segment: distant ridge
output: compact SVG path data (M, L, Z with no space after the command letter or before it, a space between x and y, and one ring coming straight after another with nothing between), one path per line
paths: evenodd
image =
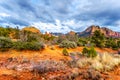
M96 30L98 30L102 33L107 37L118 38L120 38L120 32L117 32L105 27L102 27L93 25L89 27L85 30L81 32L77 32L71 31L66 34L60 33L55 32L57 33L52 32L48 34L50 34L56 36L63 35L72 34L76 34L81 37L85 37L92 36ZM40 30L32 26L28 26L24 28L21 30L23 31L25 30L30 31L34 33L41 33Z
M101 27L93 25L89 27L84 31L82 32L78 32L77 34L82 37L92 36L96 30L100 30L101 34L102 33L107 37L120 38L120 32L116 32L111 30L111 29L105 27Z

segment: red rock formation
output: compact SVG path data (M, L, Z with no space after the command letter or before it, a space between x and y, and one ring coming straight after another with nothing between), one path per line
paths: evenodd
M112 31L112 30L105 27L99 28L101 27L93 25L89 27L84 31L77 34L80 36L92 36L96 30L100 30L100 32L104 34L106 37L110 37L119 38L120 36L120 32L118 32Z

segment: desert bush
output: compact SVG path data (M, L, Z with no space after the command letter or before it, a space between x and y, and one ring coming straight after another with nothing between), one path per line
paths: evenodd
M9 33L8 36L14 39L20 39L20 33L19 35L20 31L19 29L18 26L15 28L13 28L9 26L7 26L6 29L8 32Z
M87 56L89 52L89 49L85 47L84 47L82 51L82 54L85 56Z
M93 48L95 47L91 47L90 51L89 52L89 57L92 57L93 58L97 56L97 53L95 49Z
M64 48L76 48L77 46L77 44L76 43L72 41L65 40L63 41L62 41L60 45L59 46L59 47Z
M119 47L119 41L115 41L117 40L113 38L109 38L106 40L105 47L110 48L114 49L112 50L117 50Z
M72 69L73 70L69 69L63 71L59 74L60 73L54 74L53 73L51 78L51 76L47 76L50 74L47 75L45 79L50 80L75 80L77 76L78 77L80 73L80 72L78 68L74 68ZM58 74L60 75L57 75Z
M120 40L119 41L118 39L117 44L120 49Z
M101 76L100 72L96 71L93 69L90 69L86 70L86 72L83 72L82 75L83 75L82 78L86 80L103 80L102 76Z
M66 48L64 48L62 52L64 56L69 56L69 54Z
M88 43L88 40L85 38L79 38L77 42L77 46L86 46L84 45Z
M91 57L93 58L97 56L97 52L95 51L94 47L92 47L89 49L85 47L85 49L84 47L82 52L84 56Z
M2 51L3 49L6 50L12 47L13 45L12 41L8 38L2 37L0 37L0 47Z
M39 50L44 48L44 47L43 43L37 42L23 42L17 41L19 42L14 42L13 47L14 49L21 50Z
M77 42L77 46L84 46L84 43L81 42Z
M9 32L6 28L0 27L0 36L4 37L8 37L9 36Z
M43 48L43 44L35 42L26 42L24 45L25 48L29 50L39 50Z
M119 48L117 44L118 43L114 43L112 46L113 51L114 50L118 50Z
M57 71L66 69L66 67L67 65L61 61L47 60L43 60L39 61L37 64L33 64L33 68L32 72L36 72L40 74L43 74L44 73Z

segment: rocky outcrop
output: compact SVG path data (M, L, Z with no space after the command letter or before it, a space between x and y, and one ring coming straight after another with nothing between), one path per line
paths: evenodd
M40 30L32 26L28 26L24 28L23 27L22 31L29 31L35 33L41 33Z
M89 27L84 31L82 32L78 32L78 35L81 36L92 36L96 30L100 30L101 34L102 33L107 37L119 38L120 36L120 32L118 32L112 31L112 30L105 27L101 27L93 25Z

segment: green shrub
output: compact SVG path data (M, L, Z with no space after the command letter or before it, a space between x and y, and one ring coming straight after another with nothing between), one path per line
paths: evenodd
M9 36L9 32L6 28L0 27L0 36L4 37L8 37Z
M86 38L79 38L77 42L77 46L85 46L85 44L87 44L89 40Z
M82 53L84 56L87 56L89 52L89 49L85 47L84 46Z
M13 45L13 48L19 50L40 50L44 48L44 45L42 43L36 42L23 42L17 41L19 42L15 42Z
M23 42L17 41L19 42L14 42L13 45L13 49L22 50L24 50L24 42Z
M6 50L4 49L8 49L12 47L13 45L12 41L8 38L2 37L0 37L0 48Z
M118 39L117 44L120 49L120 40L119 41Z
M78 41L77 44L77 46L84 46L84 44L83 43Z
M112 38L108 38L106 41L105 47L114 49L118 49L119 47L119 43L115 41L116 40Z
M64 48L76 48L77 46L77 44L75 42L66 40L64 41L62 41L60 45L59 46L59 47Z
M66 48L64 48L62 52L64 56L69 56L69 54Z
M94 47L91 47L90 51L89 49L89 53L88 57L92 57L92 58L97 56L97 52L95 51Z
M95 51L94 47L92 47L89 49L85 47L86 48L83 48L82 54L85 56L93 58L97 56L97 52Z

